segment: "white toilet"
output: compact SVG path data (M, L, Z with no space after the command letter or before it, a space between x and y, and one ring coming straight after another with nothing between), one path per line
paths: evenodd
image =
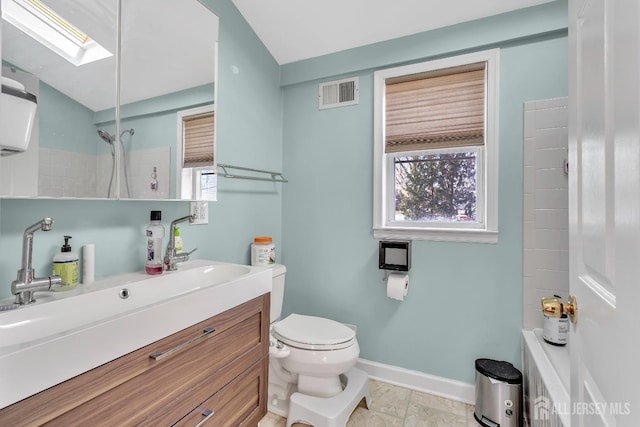
M270 318L271 326L270 344L269 395L269 411L284 417L288 416L290 397L295 392L314 397L338 399L343 390L346 372L353 368L359 356L359 349L354 330L336 321L319 317L292 314L280 321L284 294L285 266L276 264L272 267L273 275Z

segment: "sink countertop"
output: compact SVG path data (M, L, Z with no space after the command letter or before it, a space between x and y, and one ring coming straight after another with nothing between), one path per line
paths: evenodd
M38 303L0 313L0 384L0 409L188 327L271 291L272 272L268 268L237 265L204 260L183 262L179 270L152 277L141 272L110 277L86 286L81 284L74 290L49 294L37 293ZM118 292L124 287L130 290L129 298L121 299Z

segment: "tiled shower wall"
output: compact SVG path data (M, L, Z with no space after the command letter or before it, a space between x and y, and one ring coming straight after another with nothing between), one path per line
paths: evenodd
M542 317L540 305L541 298L556 294L567 300L569 292L568 179L565 169L568 136L567 121L567 98L553 99L527 102L524 106L524 117L523 244L523 329L542 328Z
M38 195L49 197L99 197L96 193L96 156L94 155L50 149L41 147L38 175Z
M140 199L170 199L170 194L169 190L170 182L170 151L169 147L160 147L162 148L128 151L127 162L131 194L131 198ZM156 184L155 190L151 188L152 175L155 169ZM120 197L127 197L123 182L121 181Z
M94 155L41 148L38 176L38 195L48 197L79 197L104 198L108 197L108 190L112 168L112 156L108 154L102 155ZM127 151L128 171L131 190L131 198L142 199L169 199L170 171L170 148L163 148ZM151 175L156 166L157 191L150 190ZM128 198L124 184L124 177L121 177L121 198ZM111 195L115 194L115 182Z

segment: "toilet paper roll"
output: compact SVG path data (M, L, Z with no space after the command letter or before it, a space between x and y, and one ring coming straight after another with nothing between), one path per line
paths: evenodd
M409 278L408 274L392 273L388 275L387 284L387 297L391 298L396 300L403 301L407 294L408 290L409 282Z
M84 244L82 250L83 263L82 266L82 284L88 284L95 282L95 244Z

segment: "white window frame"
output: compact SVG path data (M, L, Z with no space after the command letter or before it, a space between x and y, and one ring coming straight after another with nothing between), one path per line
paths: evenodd
M2 18L75 66L83 65L113 56L114 55L70 22L48 6L41 2L34 3L23 0L2 1Z
M499 67L499 48L452 57L376 71L374 75L374 181L373 232L375 238L490 243L498 243L498 169ZM404 155L414 156L420 153L452 152L458 149L432 150L422 152L400 153L385 153L385 83L387 79L465 65L480 62L486 62L486 93L485 144L481 148L467 147L462 151L478 151L477 166L477 201L478 208L476 222L428 222L396 221L394 217L394 169L393 158Z
M210 170L217 171L216 140L216 130L217 118L215 114L215 105L212 104L180 111L176 112L177 122L176 155L175 172L176 170L176 198L184 200L200 200L217 201L217 191L215 197L211 198L203 198L201 194L200 185L201 172ZM214 165L194 168L183 168L183 157L184 153L183 136L183 119L185 117L208 113L214 112ZM184 186L182 181L187 181Z

